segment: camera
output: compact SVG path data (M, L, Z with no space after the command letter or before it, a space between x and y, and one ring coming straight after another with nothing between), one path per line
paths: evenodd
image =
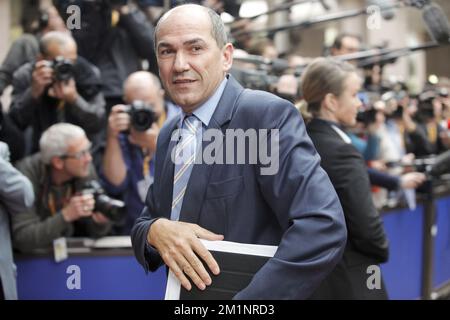
M74 77L74 66L71 60L66 59L62 56L58 56L53 60L49 62L48 61L48 66L52 68L53 70L56 81L66 81Z
M109 197L97 181L92 180L84 183L82 190L82 193L87 194L91 194L94 196L95 204L93 211L101 213L108 218L113 221L120 221L125 213L125 202L115 199Z
M362 111L358 111L356 118L357 121L366 125L368 125L375 122L377 110L371 107L371 108Z
M140 100L134 100L129 106L128 104L126 112L130 115L131 121L131 126L137 131L143 132L149 129L158 118L154 110L152 105L147 104Z

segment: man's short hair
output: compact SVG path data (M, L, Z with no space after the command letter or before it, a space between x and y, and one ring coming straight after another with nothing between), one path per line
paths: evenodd
M339 50L342 48L342 43L344 38L348 37L357 39L361 44L362 40L362 39L360 35L349 33L340 33L335 39L334 44L333 42L332 48Z
M210 8L204 6L193 4L186 4L184 5L196 6L200 7L207 12L210 18L211 24L211 35L215 40L219 48L221 48L228 42L228 38L226 30L223 22L221 18L215 11ZM163 22L168 14L173 10L179 7L183 6L183 4L172 9L163 15L159 20L155 28L154 36L154 40L155 50L156 52L157 38L157 33L158 33L161 21Z
M65 47L66 46L75 41L70 34L58 31L52 31L47 33L40 39L39 45L40 53L44 56L48 56L49 54L48 49L51 43L55 43L61 48Z
M72 124L66 123L59 123L51 126L43 133L40 139L40 150L42 162L46 164L50 164L53 157L59 157L64 155L67 151L70 140L81 137L86 136L85 131L80 127Z

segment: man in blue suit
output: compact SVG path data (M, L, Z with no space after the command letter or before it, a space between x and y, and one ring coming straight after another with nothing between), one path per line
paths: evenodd
M341 258L346 239L346 228L340 203L327 175L320 166L320 159L306 133L303 121L292 104L266 92L245 90L227 73L231 67L233 48L227 41L223 24L217 14L204 7L190 4L177 7L165 14L158 23L155 34L159 71L166 90L183 111L182 117L171 121L161 130L157 144L154 182L149 190L144 211L133 227L132 238L135 255L146 271L155 271L163 262L171 269L186 289L191 290L191 280L201 291L211 284L211 278L205 268L218 275L220 267L199 239L232 241L255 244L278 245L278 252L254 276L250 284L236 295L235 299L303 299L309 296ZM267 150L276 155L275 173L260 159L254 163L248 160L252 155L250 151L245 151L247 163L228 164L230 150L226 149L227 163L223 164L224 149L230 142L230 132L249 132L263 132L269 130L270 134L260 134L258 143L272 141L271 133L276 133L276 145L270 144ZM198 157L209 148L205 137L209 132L223 133L216 143L215 163L198 161ZM181 152L188 161L177 161Z

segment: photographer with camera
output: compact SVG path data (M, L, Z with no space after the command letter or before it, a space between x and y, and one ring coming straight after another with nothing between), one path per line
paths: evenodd
M22 11L22 17L21 24L25 33L12 43L5 58L0 66L0 97L5 88L9 86L12 82L14 72L19 69L22 65L35 59L39 52L39 39L48 32L54 31L69 32L64 22L55 7L51 5L40 9L35 6L31 5L31 9L29 6L23 6Z
M40 40L40 54L35 63L28 63L23 66L14 74L13 83L14 91L9 115L14 122L22 131L31 126L33 130L32 134L31 153L37 152L39 139L43 131L53 124L60 122L72 123L81 127L86 131L91 141L102 128L105 111L105 102L101 90L101 82L97 69L84 59L77 55L77 45L69 34L58 32L49 32Z
M153 182L154 168L153 156L156 149L156 143L159 131L166 119L169 119L180 113L178 109L171 109L164 101L164 93L159 80L156 76L148 72L140 71L130 75L124 84L124 99L128 105L114 105L109 117L107 140L101 169L99 173L107 192L115 196L122 196L127 207L127 214L121 226L118 227L117 234L129 234L134 221L140 214L144 206L145 197L149 186Z
M426 135L429 145L428 150L430 154L440 154L446 151L448 147L446 127L442 126L443 112L444 105L441 98L445 98L445 93L442 94L437 88L431 88L424 91L418 96L418 109L415 117L418 123L418 125ZM428 154L422 154L425 156Z
M40 140L40 152L24 159L16 166L32 183L36 200L34 206L29 209L14 215L12 219L13 243L15 248L23 252L28 252L38 248L45 248L51 246L52 241L60 237L71 237L75 236L96 237L106 235L112 225L106 217L107 212L96 212L98 206L95 200L95 193L85 189L86 185L97 178L93 167L90 151L91 144L87 138L83 129L77 126L66 123L60 123L52 126L45 131Z
M122 87L124 81L130 74L139 70L143 70L143 60L147 61L149 70L157 72L156 61L153 45L153 27L144 14L138 7L126 0L55 0L56 5L64 18L68 18L67 8L71 5L78 5L83 13L83 28L72 30L72 34L79 48L79 54L88 60L100 69L102 80L102 91L106 101L106 109L108 114L113 105L123 103L122 98L123 94Z

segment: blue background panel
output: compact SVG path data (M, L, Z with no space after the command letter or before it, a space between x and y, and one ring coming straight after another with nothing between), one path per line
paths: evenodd
M382 216L390 247L389 261L381 266L384 279L388 293L390 299L416 299L421 297L422 262L423 252L423 239L424 207L419 204L413 212L407 209L402 209L390 211Z
M435 288L441 286L450 280L450 197L438 199L436 202L436 217L437 233L434 244L435 246L434 252L433 285Z
M138 264L133 256L74 256L58 264L48 257L28 259L17 259L18 271L18 285L19 299L139 299L163 299L166 285L166 268L160 268L157 272L146 275L142 267ZM78 265L81 272L81 289L68 290L67 285L67 279L72 275L65 272L70 265Z

